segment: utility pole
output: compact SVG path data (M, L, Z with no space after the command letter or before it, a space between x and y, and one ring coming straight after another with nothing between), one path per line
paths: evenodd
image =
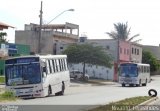
M42 13L43 15L42 6L42 0L41 2L40 15L39 14L40 20L39 32L38 45L38 52L40 55L41 51L41 40L42 30L41 32L42 28Z

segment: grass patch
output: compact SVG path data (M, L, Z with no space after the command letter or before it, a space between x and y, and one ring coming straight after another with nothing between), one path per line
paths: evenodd
M141 96L137 97L127 98L126 99L115 102L110 103L106 105L100 106L96 108L89 110L87 111L114 111L113 107L114 109L116 106L117 110L118 110L118 109L122 111L126 111L128 110L127 107L130 108L132 108L134 106L140 105L139 104L144 102L152 98L153 97L145 96ZM123 110L122 109L123 107Z
M9 101L14 101L18 98L16 98L14 93L10 91L6 91L1 94L0 95L0 102Z
M5 77L4 76L0 76L0 83L4 83L5 81Z

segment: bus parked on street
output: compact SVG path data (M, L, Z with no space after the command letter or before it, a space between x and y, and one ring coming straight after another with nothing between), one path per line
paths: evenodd
M59 95L63 95L66 87L69 86L70 81L70 77L69 72L67 65L67 56L65 55L31 55L29 56L23 56L10 58L6 60L5 61L5 75L6 89L13 91L14 91L16 96L24 98L33 97L43 97L48 96L52 94Z
M134 85L139 86L143 85L141 86L146 86L149 81L150 83L150 66L149 64L135 63L121 63L119 66L119 83L123 85L121 86L124 87L126 85L132 86Z

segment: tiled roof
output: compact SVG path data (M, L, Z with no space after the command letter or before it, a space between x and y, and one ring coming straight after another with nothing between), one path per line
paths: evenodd
M8 27L14 28L14 27L1 22L0 23L0 30L7 29L8 29Z

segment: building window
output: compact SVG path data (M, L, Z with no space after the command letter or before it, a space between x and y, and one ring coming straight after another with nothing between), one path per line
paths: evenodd
M132 48L132 54L134 54L134 48Z
M139 55L139 49L137 49L137 55Z
M129 49L127 49L127 55L129 55Z
M122 48L120 46L120 53L122 53Z
M106 46L106 49L109 50L111 48L108 46Z
M63 50L63 47L60 47L61 50Z
M134 54L136 55L137 51L136 47L135 50Z
M124 54L126 54L126 49L124 47Z

